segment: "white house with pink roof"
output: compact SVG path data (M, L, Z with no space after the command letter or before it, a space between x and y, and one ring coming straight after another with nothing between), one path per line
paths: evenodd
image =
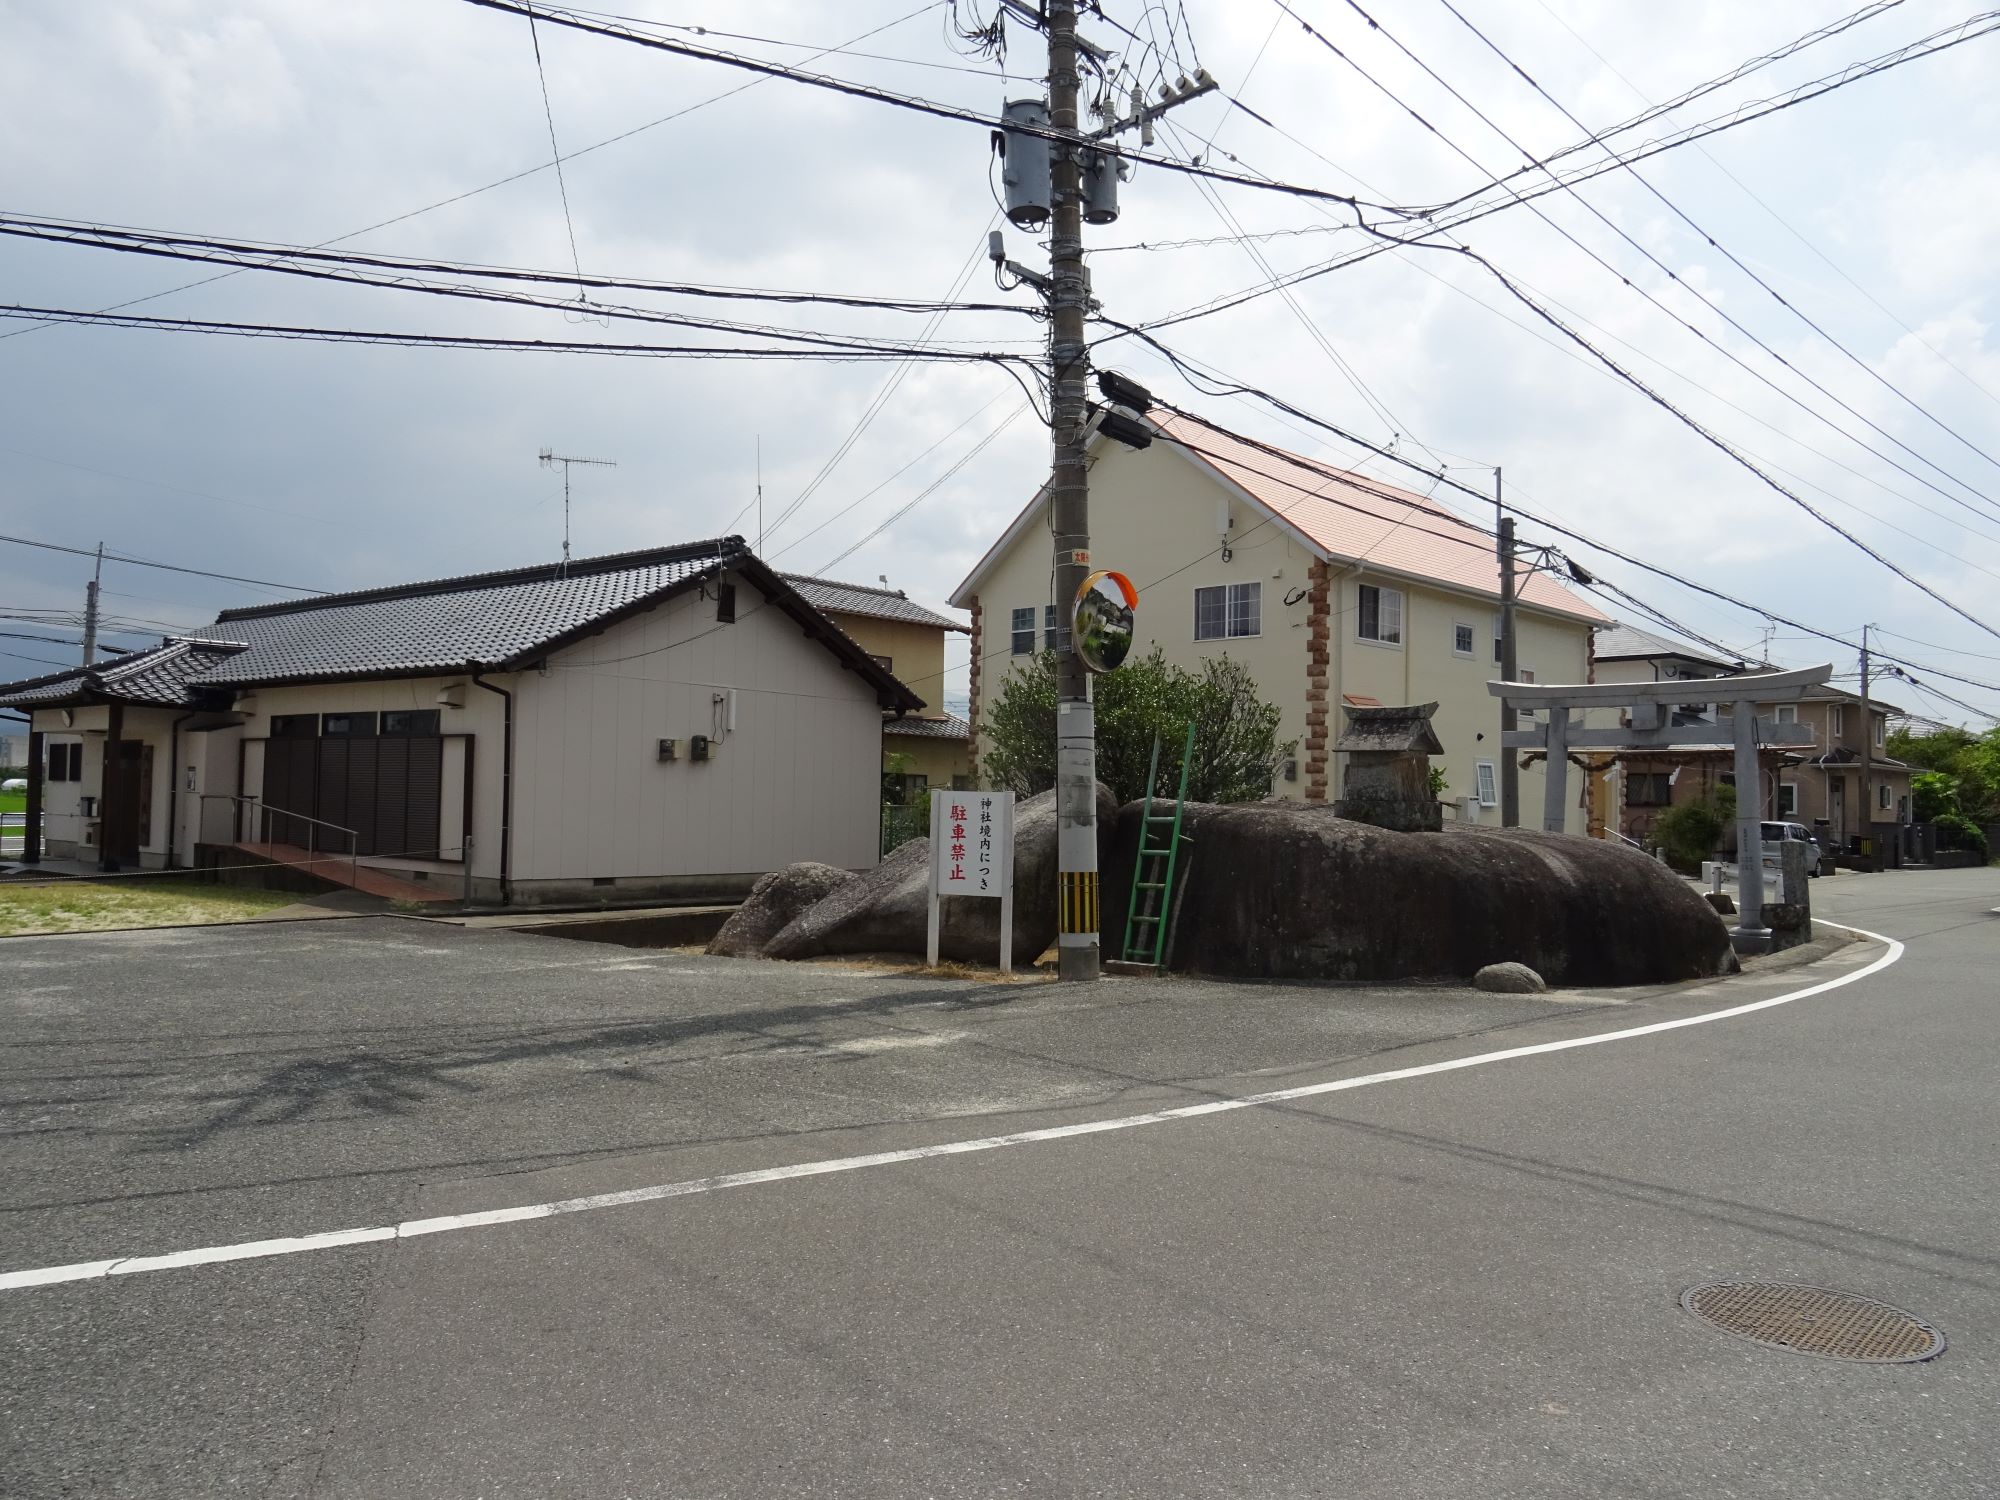
M1280 737L1299 744L1275 785L1278 795L1311 801L1337 801L1344 769L1333 747L1343 728L1342 704L1439 703L1433 726L1444 746L1445 800L1462 820L1498 824L1499 707L1486 686L1497 675L1498 571L1491 534L1424 496L1296 455L1274 453L1185 416L1156 415L1154 443L1140 451L1100 438L1090 452L1092 563L1127 574L1139 590L1138 640L1190 668L1223 652L1246 663L1281 716ZM1046 493L1037 493L954 592L949 602L972 615L971 711L974 728L1014 662L1053 645L1056 620ZM1518 657L1524 681L1590 681L1592 630L1612 622L1588 601L1539 570L1522 583L1517 617ZM1521 772L1523 809L1541 809L1542 769L1530 763ZM1569 828L1584 833L1583 776L1573 776Z

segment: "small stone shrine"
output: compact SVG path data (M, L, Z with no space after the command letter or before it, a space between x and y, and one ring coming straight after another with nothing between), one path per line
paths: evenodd
M1378 707L1345 706L1348 726L1334 748L1349 755L1342 797L1333 810L1343 818L1402 832L1442 831L1442 808L1431 786L1430 757L1444 752L1430 722L1439 705L1435 702L1412 706Z

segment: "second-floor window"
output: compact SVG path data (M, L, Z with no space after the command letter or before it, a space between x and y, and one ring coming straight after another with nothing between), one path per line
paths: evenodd
M1194 638L1198 641L1258 636L1261 632L1261 582L1248 582L1198 588L1194 591L1195 617Z
M1833 736L1838 737L1845 734L1845 710L1844 705L1834 704L1831 710L1831 732Z
M1033 607L1012 609L1010 620L1010 638L1011 654L1017 656L1032 655L1035 648L1035 611Z
M1043 633L1044 637L1044 649L1050 652L1056 652L1059 648L1057 610L1055 604L1046 604L1044 608Z
M1886 719L1878 716L1874 722L1874 743L1877 748L1881 748L1885 745L1886 733Z
M1479 805L1489 807L1496 805L1498 800L1495 784L1495 764L1489 761L1481 761L1476 764L1476 794Z
M1454 625L1454 651L1457 655L1469 657L1474 654L1475 642L1475 631L1472 625L1457 621Z
M1397 589L1365 584L1360 586L1357 619L1357 637L1387 645L1399 645L1402 640L1403 610L1403 593Z
M1774 721L1779 724L1796 724L1798 717L1798 706L1794 703L1784 703L1774 706Z

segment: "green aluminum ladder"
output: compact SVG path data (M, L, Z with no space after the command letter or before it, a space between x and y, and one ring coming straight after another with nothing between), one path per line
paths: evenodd
M1190 722L1185 738L1177 792L1172 814L1155 813L1154 789L1157 785L1162 742L1157 731L1152 750L1122 956L1127 963L1160 966L1168 932L1170 903L1180 845L1183 841L1181 827L1196 726ZM1167 829L1163 846L1155 830Z

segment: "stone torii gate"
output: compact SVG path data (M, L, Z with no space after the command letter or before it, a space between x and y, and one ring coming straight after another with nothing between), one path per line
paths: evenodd
M1613 683L1568 685L1489 681L1490 693L1514 709L1547 710L1547 723L1502 733L1503 754L1522 749L1543 750L1547 755L1543 826L1548 832L1563 832L1567 799L1568 752L1573 749L1662 749L1684 744L1715 743L1715 726L1670 724L1672 707L1698 695L1718 701L1733 700L1734 772L1738 789L1737 848L1738 880L1738 924L1733 935L1739 952L1762 952L1769 942L1770 931L1762 925L1763 881L1760 747L1811 747L1816 741L1811 727L1755 718L1759 703L1795 702L1831 678L1831 663L1792 671L1646 683ZM1629 709L1629 724L1623 728L1570 728L1570 713L1593 708Z

